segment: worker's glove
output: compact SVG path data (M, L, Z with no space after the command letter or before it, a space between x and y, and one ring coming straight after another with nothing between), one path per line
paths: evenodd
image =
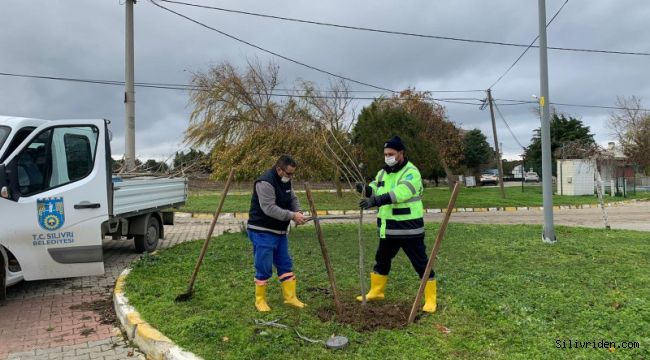
M383 194L385 195L375 196L371 196L367 198L362 199L359 203L359 207L362 209L369 209L369 208L377 206L378 207L386 204L390 204L391 203L391 199L389 194Z
M368 185L361 183L357 183L355 184L356 188L356 191L366 197L370 197L371 196L373 191L371 187Z

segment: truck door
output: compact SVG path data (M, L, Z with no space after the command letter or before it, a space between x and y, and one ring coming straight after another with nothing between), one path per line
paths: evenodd
M0 244L10 250L16 257L21 267L24 279L29 280L70 277L103 274L102 241L101 224L108 219L108 202L106 152L106 126L104 120L63 120L50 122L37 128L4 162L9 186L9 198L0 198L0 220L1 224Z

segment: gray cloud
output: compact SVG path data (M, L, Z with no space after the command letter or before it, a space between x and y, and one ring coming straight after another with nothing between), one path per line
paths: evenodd
M277 21L164 4L219 29L301 61L363 81L394 89L414 86L419 89L482 89L488 87L514 60L523 49L360 32ZM13 0L5 2L0 17L4 31L0 33L0 71L70 77L122 80L124 76L124 7L117 0L76 2L35 0L29 2ZM382 1L274 2L193 0L197 3L305 19L419 33L521 43L529 43L537 34L537 1L488 1L465 0L450 2L412 1L408 2ZM248 57L277 61L285 84L289 86L298 78L311 80L325 87L329 76L272 57L161 10L145 0L135 5L136 41L136 81L186 83L192 72L204 70L211 64L226 60L243 65ZM123 87L0 77L0 114L47 118L107 118L112 120L113 153L123 153ZM635 95L650 99L650 87L647 80L647 57L571 53L549 50L550 101L602 105L613 105L617 95ZM627 0L612 2L570 2L548 30L550 46L649 51L647 43L639 40L649 38L650 3ZM188 122L187 92L136 88L136 146L139 157L165 157L182 147L183 131ZM538 49L532 49L510 73L493 88L494 97L531 100L531 94L539 94ZM539 122L532 110L534 105L504 106L500 107L516 136L526 146ZM445 104L450 118L466 128L479 128L491 139L489 113L467 105ZM589 125L601 144L611 139L606 123L609 110L558 107L562 111L580 117ZM499 134L506 156L514 157L522 151L499 119ZM563 4L562 0L548 0L549 17ZM435 95L483 97L481 93Z

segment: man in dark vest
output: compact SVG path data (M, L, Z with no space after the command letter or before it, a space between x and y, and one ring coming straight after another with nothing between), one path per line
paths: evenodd
M292 260L289 254L288 246L287 229L292 219L297 226L303 224L307 221L300 209L300 204L292 188L291 181L298 165L289 155L282 155L276 162L275 166L256 180L253 191L247 227L248 235L253 245L255 272L255 305L258 311L265 312L271 310L266 300L266 291L269 280L272 276L272 266L275 265L282 288L284 297L284 303L294 307L301 308L307 306L296 297L296 279L292 269Z

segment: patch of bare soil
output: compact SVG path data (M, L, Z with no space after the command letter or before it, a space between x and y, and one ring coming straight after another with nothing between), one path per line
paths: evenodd
M70 306L71 311L72 310L93 311L100 316L100 323L106 325L111 325L118 326L117 318L114 310L112 301L111 297L106 299L101 299L90 302L84 302L80 304Z
M358 302L344 302L342 305L342 313L338 315L333 305L326 308L322 308L318 310L318 316L321 321L334 321L345 324L349 324L358 331L372 331L380 329L397 329L406 327L409 313L412 304L381 301L377 302L368 302L365 306Z

